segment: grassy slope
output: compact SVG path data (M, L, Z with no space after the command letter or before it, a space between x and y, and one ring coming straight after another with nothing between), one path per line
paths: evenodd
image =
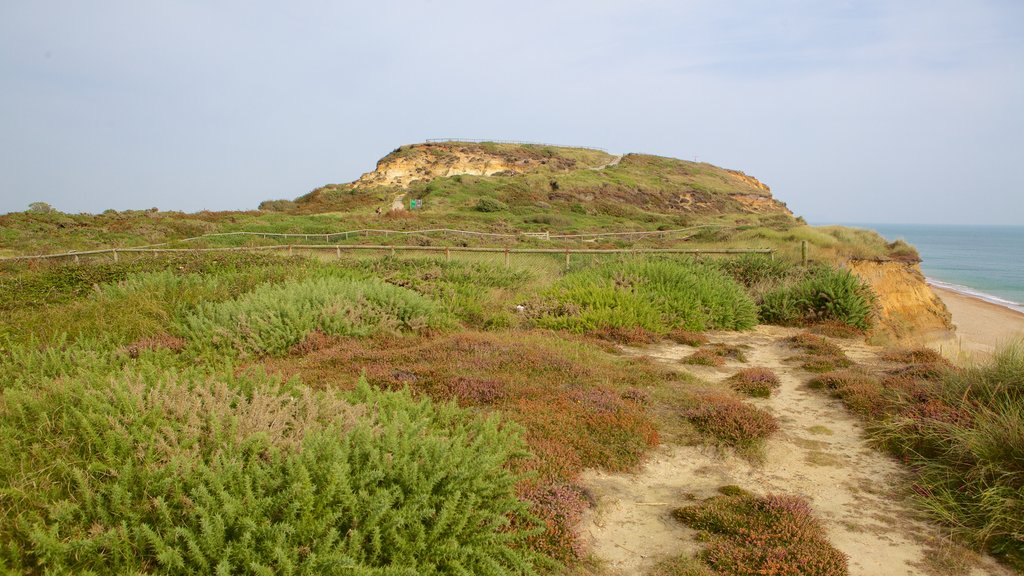
M736 173L707 164L639 154L626 155L618 165L592 171L612 159L608 154L595 150L496 144L474 144L472 149L506 159L530 161L543 157L548 164L534 166L524 174L486 177L461 175L414 183L408 190L391 187L326 186L283 206L283 210L182 213L154 211L109 211L95 215L15 213L0 216L0 256L96 248L138 246L221 232L250 231L320 234L362 228L411 230L440 227L508 233L549 231L562 233L663 230L703 225L721 226L717 232L705 231L685 240L689 247L775 247L790 259L799 257L800 240L809 242L814 259L833 260L847 257L878 258L907 255L906 247L890 245L874 232L838 227L810 227L782 211L760 214L746 211L733 195L763 196L767 193ZM522 240L473 240L474 245L617 247L678 245L683 239L672 236L641 239L604 239L589 243ZM377 208L387 209L395 197L402 193L424 200L424 210L378 215ZM230 246L272 243L261 239L230 237L204 239L186 246ZM390 237L387 243L443 244L466 243L465 237ZM444 153L444 146L402 147L390 156ZM476 209L482 197L497 200L502 208L491 213ZM352 237L347 242L366 242L364 238Z

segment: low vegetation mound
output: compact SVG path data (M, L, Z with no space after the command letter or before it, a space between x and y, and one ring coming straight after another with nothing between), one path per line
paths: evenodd
M750 405L730 394L710 393L700 397L695 406L686 412L686 416L697 429L711 436L726 445L741 448L748 448L755 445L778 430L778 422L770 412Z
M523 454L519 433L496 420L468 416L456 407L414 399L407 393L379 392L363 384L345 398L334 393L287 389L267 378L252 376L232 383L123 376L104 386L80 380L54 381L46 387L4 390L0 403L0 567L20 573L278 573L443 574L454 573L530 574L550 562L524 545L537 526L515 493L517 479L508 464Z
M627 328L640 327L663 335L676 328L698 331L709 329L749 329L757 323L756 306L740 285L713 267L687 260L659 260L651 259L601 265L571 272L556 282L539 305L537 322L540 326L579 332L586 332L610 328Z
M747 358L742 347L723 343L711 343L702 346L696 351L682 359L683 363L692 365L709 366L717 367L724 366L727 360L739 362L746 362Z
M780 386L780 382L778 377L771 369L762 367L753 367L740 371L726 380L734 390L749 396L766 398L770 396L772 392Z
M700 556L716 573L743 576L757 576L765 574L823 576L845 576L848 572L846 556L829 543L824 527L813 515L808 503L800 497L780 495L754 496L738 490L729 490L727 494L713 497L697 504L676 509L672 515L691 528L703 531L707 536L707 543Z
M365 336L384 333L417 332L443 327L447 322L439 307L432 301L412 291L375 280L324 277L262 285L250 292L230 301L203 305L183 320L182 332L195 344L236 350L241 353L255 355L282 354L315 331L329 335L348 336Z
M853 366L853 362L848 358L842 348L825 338L806 332L802 332L784 340L787 344L801 351L801 354L793 359L801 364L804 369L813 372L827 372L841 368L847 368Z

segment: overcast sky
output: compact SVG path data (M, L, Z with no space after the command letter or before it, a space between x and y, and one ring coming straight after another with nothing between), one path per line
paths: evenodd
M0 212L24 210L31 201L45 201L66 212L118 209L248 209L269 198L294 198L324 183L352 181L398 144L442 137L505 139L598 146L614 152L643 152L704 161L745 171L770 184L776 196L813 222L1024 223L1024 3L1019 0L739 1L706 0L390 1L89 1L3 0L0 4Z

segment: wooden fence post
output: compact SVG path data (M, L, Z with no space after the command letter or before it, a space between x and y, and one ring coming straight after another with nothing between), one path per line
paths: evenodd
M565 252L565 265L566 269L568 269L570 265L570 250L567 248Z
M445 247L445 261L448 262L449 262L451 258L450 255L450 251L449 247Z
M341 251L340 246L336 246L336 254L337 258L341 259Z
M79 264L80 263L80 259L78 255L74 255L74 260L75 264Z
M504 265L507 269L509 266L509 248L505 246L504 253Z
M293 255L293 246L294 245L290 244L288 246L288 255L291 256Z
M806 240L801 240L801 261L803 266L806 266L808 261L808 246Z
M119 261L119 257L118 253L116 249L112 249L114 263Z

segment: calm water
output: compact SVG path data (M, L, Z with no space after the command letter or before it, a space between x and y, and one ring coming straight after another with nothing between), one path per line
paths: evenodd
M924 274L937 285L972 294L1024 312L1024 226L949 226L927 225L860 224L856 226L875 229L890 241L901 238L914 245L924 259L921 265Z

